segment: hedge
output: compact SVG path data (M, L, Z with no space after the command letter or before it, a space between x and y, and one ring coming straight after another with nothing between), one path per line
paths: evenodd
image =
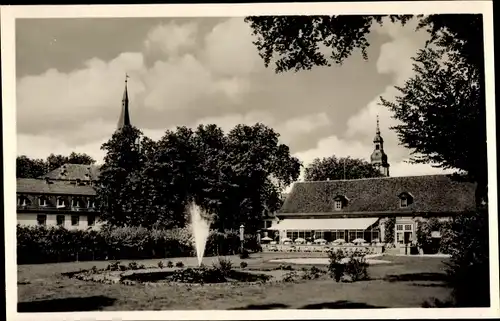
M126 227L107 229L96 231L67 230L61 227L33 227L17 225L17 264L26 264L113 259L119 260L134 259L143 259L196 256L190 231L188 228L167 230L157 229L148 229L140 227ZM238 253L240 247L239 232L230 230L223 233L215 231L210 232L205 251L205 256L224 255L232 255ZM245 249L252 252L260 251L255 235L245 235Z

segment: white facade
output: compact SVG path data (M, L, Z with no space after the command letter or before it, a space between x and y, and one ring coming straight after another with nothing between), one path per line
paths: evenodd
M61 226L69 230L86 230L90 228L97 230L102 226L102 222L98 222L98 217L96 216L75 212L70 214L50 213L17 213L17 224L25 226L37 226L44 225L48 227L52 227Z

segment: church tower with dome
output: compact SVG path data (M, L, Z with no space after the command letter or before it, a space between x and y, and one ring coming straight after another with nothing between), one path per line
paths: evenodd
M374 145L374 150L371 155L371 164L378 168L382 175L388 177L389 175L389 166L388 159L387 155L384 150L384 141L380 133L379 122L379 118L377 114L376 134L373 141Z

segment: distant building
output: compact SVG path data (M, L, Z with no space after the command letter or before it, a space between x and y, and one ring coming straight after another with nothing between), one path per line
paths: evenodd
M78 229L99 228L98 211L96 205L94 183L93 177L97 171L95 166L83 165L67 164L47 174L45 178L30 179L22 178L17 178L17 223L23 225L61 226L70 229Z
M17 178L17 223L23 225L61 226L70 229L96 229L100 227L98 211L96 204L96 192L94 188L99 176L99 167L94 165L64 164L64 165L48 173L42 177L34 179L22 178ZM130 125L129 104L126 78L122 103L122 107L117 129Z
M475 211L475 184L457 180L453 175L435 175L396 177L389 177L389 166L377 120L377 129L374 141L375 149L371 157L372 163L378 165L385 177L364 179L299 182L294 184L281 209L276 215L271 227L266 228L269 236L280 241L287 238L294 240L298 238L309 239L324 239L329 242L339 239L350 242L356 239L363 239L368 243L374 241L383 242L387 233L386 224L389 218L395 218L394 241L397 248L416 241L416 233L419 221L429 217L437 217L443 220L462 213Z

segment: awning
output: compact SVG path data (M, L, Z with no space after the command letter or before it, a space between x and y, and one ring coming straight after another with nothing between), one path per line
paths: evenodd
M273 221L273 225L268 230L365 230L375 223L379 218L341 218L319 219L283 219L277 223Z

